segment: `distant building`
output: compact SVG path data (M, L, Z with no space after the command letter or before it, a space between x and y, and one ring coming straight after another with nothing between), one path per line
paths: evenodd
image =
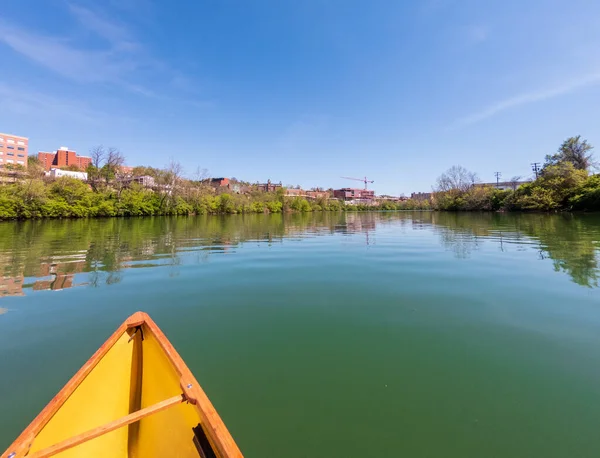
M305 191L299 188L287 188L285 191L285 195L289 197L304 197L305 195Z
M47 172L47 176L49 176L53 178L68 177L74 178L79 180L86 181L88 178L88 174L85 172L81 172L65 170L53 168L50 172Z
M327 199L331 196L330 195L328 191L322 191L313 190L309 191L306 191L306 197L310 199L315 199L322 198Z
M477 183L473 186L478 187L491 187L502 190L515 190L523 185L532 182L530 181L509 181L507 182L481 183Z
M416 192L418 193L412 192L410 198L414 200L424 201L425 200L431 200L432 196L432 193L420 192Z
M354 188L341 188L343 189L334 190L334 197L340 199L344 201L372 201L375 197L375 191L371 190Z
M10 164L18 165L27 168L28 146L28 138L9 134L0 133L0 168Z
M268 180L268 182L263 184L257 183L256 186L259 191L266 192L274 192L278 189L282 188L282 183L276 184L270 182L272 181Z
M213 178L209 180L208 184L213 187L216 188L223 187L227 187L230 183L230 182L229 178Z
M329 193L326 191L318 191L314 190L306 191L300 188L286 188L285 193L286 197L302 197L308 199L329 198Z
M394 202L399 202L407 200L408 199L404 196L399 196L383 195L379 195L381 196L377 196L377 200L383 201Z
M51 152L38 152L38 159L43 166L48 172L52 167L56 168L72 166L76 166L81 170L85 170L92 162L91 157L77 155L76 151L72 151L67 147L61 147L53 153Z
M244 192L245 188L236 181L232 181L228 178L223 177L219 178L214 178L202 181L207 184L213 188L217 191L224 192L230 191L238 194Z
M125 177L120 179L121 183L127 186L135 183L145 188L151 188L156 185L154 177L147 175L141 176L131 176Z
M133 171L134 167L130 166L121 165L119 168L122 175L131 175Z

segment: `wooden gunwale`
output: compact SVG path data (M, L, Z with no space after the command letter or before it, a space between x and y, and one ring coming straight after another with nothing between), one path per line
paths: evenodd
M175 349L157 325L146 313L138 311L125 320L117 329L67 383L18 437L0 458L19 458L27 456L33 457L37 455L28 455L30 447L36 436L66 401L79 385L96 366L123 334L130 328L145 325L154 335L180 377L180 384L186 400L196 408L208 439L220 458L243 458L242 454L214 407L191 372Z

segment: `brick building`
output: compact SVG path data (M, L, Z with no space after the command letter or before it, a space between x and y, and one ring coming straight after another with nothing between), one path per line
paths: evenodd
M209 185L215 188L225 187L229 187L230 182L229 178L226 178L223 177L219 178L213 178L208 181Z
M84 171L92 162L91 157L84 156L80 156L74 151L69 150L67 147L62 147L53 153L49 152L38 152L38 158L43 167L48 171L52 168L58 168L71 166L75 166Z
M282 184L281 183L277 184L272 183L269 179L268 181L269 182L260 184L261 183L257 183L256 186L259 191L266 192L274 192L278 189L282 188Z
M304 197L305 195L305 191L301 189L297 188L289 188L285 190L285 195L289 197Z
M334 197L345 201L360 200L373 200L375 197L375 191L371 190L364 189L350 188L341 188L343 189L334 190Z
M324 198L326 199L330 197L330 195L328 191L313 190L309 191L306 191L306 197L309 198L316 199L320 198Z
M15 165L19 165L27 168L28 146L28 138L9 134L0 133L0 168L10 164Z

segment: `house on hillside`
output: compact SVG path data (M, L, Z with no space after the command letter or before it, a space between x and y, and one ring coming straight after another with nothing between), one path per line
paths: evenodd
M147 175L141 176L129 176L125 177L120 180L123 185L128 186L135 183L145 188L152 188L156 186L156 183L154 177Z

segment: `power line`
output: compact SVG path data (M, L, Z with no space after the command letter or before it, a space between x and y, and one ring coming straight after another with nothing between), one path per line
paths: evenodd
M540 163L536 162L531 164L532 168L533 172L534 171L536 179L538 178L540 169Z
M494 174L496 177L497 183L497 187L499 187L499 179L501 176L501 172L495 172Z

